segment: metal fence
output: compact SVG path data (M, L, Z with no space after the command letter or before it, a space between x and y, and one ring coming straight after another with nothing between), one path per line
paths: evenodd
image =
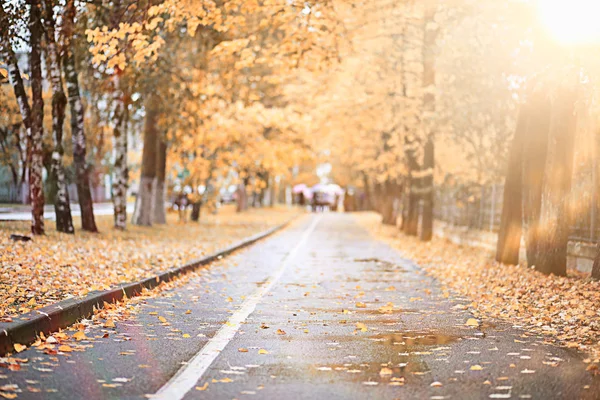
M502 210L504 189L502 184L490 185L441 185L436 188L434 212L435 218L455 226L487 231L497 232L499 228ZM595 185L588 185L581 180L574 183L570 204L572 222L570 239L575 241L596 243L600 238L600 224L597 197L597 189Z
M22 188L10 182L6 183L0 183L0 203L15 204L29 204L28 184L24 183ZM91 187L91 194L94 202L103 202L110 201L110 195L107 195L107 191L105 187L101 185ZM69 184L68 189L70 201L73 203L78 203L78 196L77 189L75 184ZM48 191L47 186L44 190Z

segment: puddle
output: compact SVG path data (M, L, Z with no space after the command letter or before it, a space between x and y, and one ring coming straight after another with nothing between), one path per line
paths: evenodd
M381 334L370 336L369 339L390 346L429 346L442 345L452 343L462 339L460 336L449 335L432 332L396 332L398 333Z
M369 269L365 271L380 272L406 272L406 270L398 265L388 261L382 260L375 258L365 258L361 259L354 259L354 262L363 263L375 263L377 266L382 268Z

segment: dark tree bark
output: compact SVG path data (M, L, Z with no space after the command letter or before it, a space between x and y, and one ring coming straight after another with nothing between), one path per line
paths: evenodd
M63 54L63 66L67 89L70 114L70 121L73 151L73 161L75 170L78 199L81 212L81 221L83 230L91 232L98 232L93 209L93 201L90 186L90 171L88 167L86 159L87 155L85 131L84 128L84 108L81 98L78 77L75 60L73 39L74 31L74 20L76 11L75 7L74 0L69 0L66 5L63 28L63 39L64 43Z
M519 263L519 256L522 231L522 175L523 141L528 132L529 116L529 108L527 104L523 104L520 110L515 133L510 150L505 181L503 199L503 206L500 225L497 242L497 246L495 260L503 264L516 265Z
M553 105L543 190L541 206L539 237L535 269L545 274L566 275L567 269L567 250L571 219L569 211L569 200L572 180L574 156L574 140L576 129L575 103L577 99L577 93L574 89L562 87Z
M435 52L438 30L433 23L435 18L435 14L437 9L436 1L431 1L426 5L425 16L423 22L424 41L422 54L423 60L423 82L424 94L423 101L424 123L427 136L424 151L423 162L421 176L421 188L420 192L423 201L422 210L420 239L423 241L430 241L433 236L434 179L433 178L435 161L434 144L434 134L431 117L435 112L436 107L435 102L435 95L431 89L435 84Z
M200 217L202 201L197 201L192 204L192 209L190 219L195 222L199 221Z
M394 212L394 200L396 199L397 189L397 185L389 180L382 185L381 207L382 223L386 225L396 225L396 216Z
M54 147L52 154L52 173L55 178L55 196L54 205L56 217L56 228L58 232L74 233L69 197L63 163L63 128L65 117L65 111L67 100L64 91L59 56L59 52L56 44L55 31L55 25L52 0L44 0L44 15L46 39L46 49L48 57L47 68L50 79L52 90L52 124Z
M528 265L533 266L538 264L537 256L538 252L537 247L539 241L540 219L542 192L542 187L546 162L551 113L551 104L545 91L537 91L530 96L528 110L529 120L523 140L522 168L523 190L522 198L523 216L523 227L525 238L527 258Z
M592 278L596 280L600 280L600 244L599 244L597 249L595 258L593 264L591 275Z
M364 200L361 204L355 211L369 211L374 209L374 204L373 195L370 182L368 177L363 171L362 177L364 189Z
M421 172L421 180L422 186L420 191L423 201L422 217L420 237L421 241L430 241L433 236L433 221L434 217L433 213L434 199L434 182L433 178L434 168L434 144L432 135L430 134L424 148L423 169Z
M133 223L137 225L148 226L152 226L152 219L153 187L156 176L157 166L157 149L159 135L157 126L158 112L158 97L154 94L150 94L147 99L146 106L146 113L144 129L144 140L141 170L141 176L133 218Z
M159 137L157 141L156 162L156 176L154 188L153 217L154 224L166 224L166 213L164 204L165 202L165 183L166 171L167 149L167 143L163 137Z
M30 19L29 25L30 29L30 49L31 93L32 97L31 118L30 161L29 183L30 185L30 195L32 206L32 221L31 230L33 234L39 235L44 234L44 221L43 217L44 205L44 196L42 175L43 167L43 156L42 152L43 138L43 120L44 112L43 89L42 67L41 58L41 42L43 34L43 29L41 11L41 0L31 0Z
M406 208L407 208L405 212L406 218L403 222L403 230L407 235L416 236L418 232L419 208L419 175L420 167L416 159L416 153L418 142L414 139L407 137L405 139L405 153L408 170Z

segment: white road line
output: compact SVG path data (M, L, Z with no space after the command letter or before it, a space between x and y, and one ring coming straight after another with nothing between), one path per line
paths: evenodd
M291 262L321 219L319 214L303 234L300 240L292 250L286 255L281 266L275 274L270 277L268 281L249 297L199 352L184 366L163 386L151 398L155 400L180 400L191 390L221 352L235 336L241 325L254 310L259 301L266 295L279 280Z

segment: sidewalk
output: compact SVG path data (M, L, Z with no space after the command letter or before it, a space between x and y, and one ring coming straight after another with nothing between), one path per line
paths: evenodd
M598 399L600 379L587 372L580 353L546 343L542 336L493 319L475 319L469 309L470 300L450 294L434 279L425 275L420 267L365 231L352 215L337 213L309 214L284 231L179 280L167 290L150 292L144 299L136 297L121 306L99 312L92 321L86 321L55 336L56 344L42 341L18 354L20 371L2 370L8 388L20 389L19 398L39 398L32 391L40 391L45 399L152 399L156 400L203 399L435 399Z

